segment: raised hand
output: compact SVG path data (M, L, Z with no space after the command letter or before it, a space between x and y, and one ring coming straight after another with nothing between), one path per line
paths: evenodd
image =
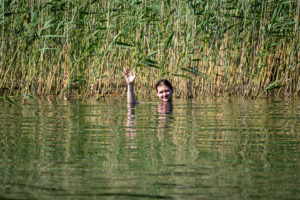
M127 84L133 84L135 80L136 76L135 71L134 74L132 73L129 67L125 67L124 69L124 73Z
M134 93L134 84L133 84L135 80L136 76L135 72L134 74L133 74L130 69L129 67L125 67L124 69L124 73L126 81L128 85L127 96L127 102L130 103L136 103L136 101Z

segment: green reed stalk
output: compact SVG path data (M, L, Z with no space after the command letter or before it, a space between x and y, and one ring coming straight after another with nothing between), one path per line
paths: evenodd
M105 1L54 1L54 0L21 1L1 1L1 32L1 55L0 88L9 88L35 95L57 94L70 95L77 91L84 96L110 92L123 93L125 84L122 78L122 70L126 66L136 69L138 74L137 88L141 91L151 91L156 81L161 78L169 78L175 87L177 96L191 97L203 94L222 95L259 96L271 84L279 80L278 85L286 85L273 91L274 95L291 96L299 91L299 5L299 1L284 2L276 0L264 1L230 1L226 0L192 1L163 0L159 2L130 0L124 1L115 0ZM148 90L142 90L146 86Z

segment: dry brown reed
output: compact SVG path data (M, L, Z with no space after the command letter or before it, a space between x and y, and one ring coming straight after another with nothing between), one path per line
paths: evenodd
M176 97L191 97L203 95L258 97L264 94L290 96L298 94L299 88L299 14L300 0L292 1L265 0L267 1L249 0L242 1L222 0L203 1L191 0L184 1L174 0L151 1L143 0L93 0L57 1L53 0L7 1L1 0L1 48L0 85L1 93L8 99L9 95L22 95L27 98L36 95L58 94L66 97L75 92L81 95L104 95L110 93L125 93L125 81L122 74L125 65L137 71L136 89L138 93L146 96L153 94L153 86L160 77L170 79L176 89Z

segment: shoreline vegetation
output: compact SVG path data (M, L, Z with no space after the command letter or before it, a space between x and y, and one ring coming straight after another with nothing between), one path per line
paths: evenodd
M154 85L160 79L164 78L170 80L175 89L174 97L188 98L206 95L252 97L257 98L268 95L289 97L297 95L300 89L299 81L300 47L299 12L300 0L290 1L268 0L264 1L254 0L212 0L208 1L196 0L164 0L160 1L142 0L27 0L2 0L0 7L1 54L0 67L0 88L1 98L13 103L13 97L22 96L29 98L39 95L53 94L66 97L76 94L86 97L92 95L103 96L114 93L126 94L126 83L122 72L124 67L129 67L137 73L137 82L135 86L138 95L155 95Z

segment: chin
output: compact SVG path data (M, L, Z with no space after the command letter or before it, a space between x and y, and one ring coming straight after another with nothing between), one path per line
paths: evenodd
M161 99L162 102L171 102L173 100L171 99Z

